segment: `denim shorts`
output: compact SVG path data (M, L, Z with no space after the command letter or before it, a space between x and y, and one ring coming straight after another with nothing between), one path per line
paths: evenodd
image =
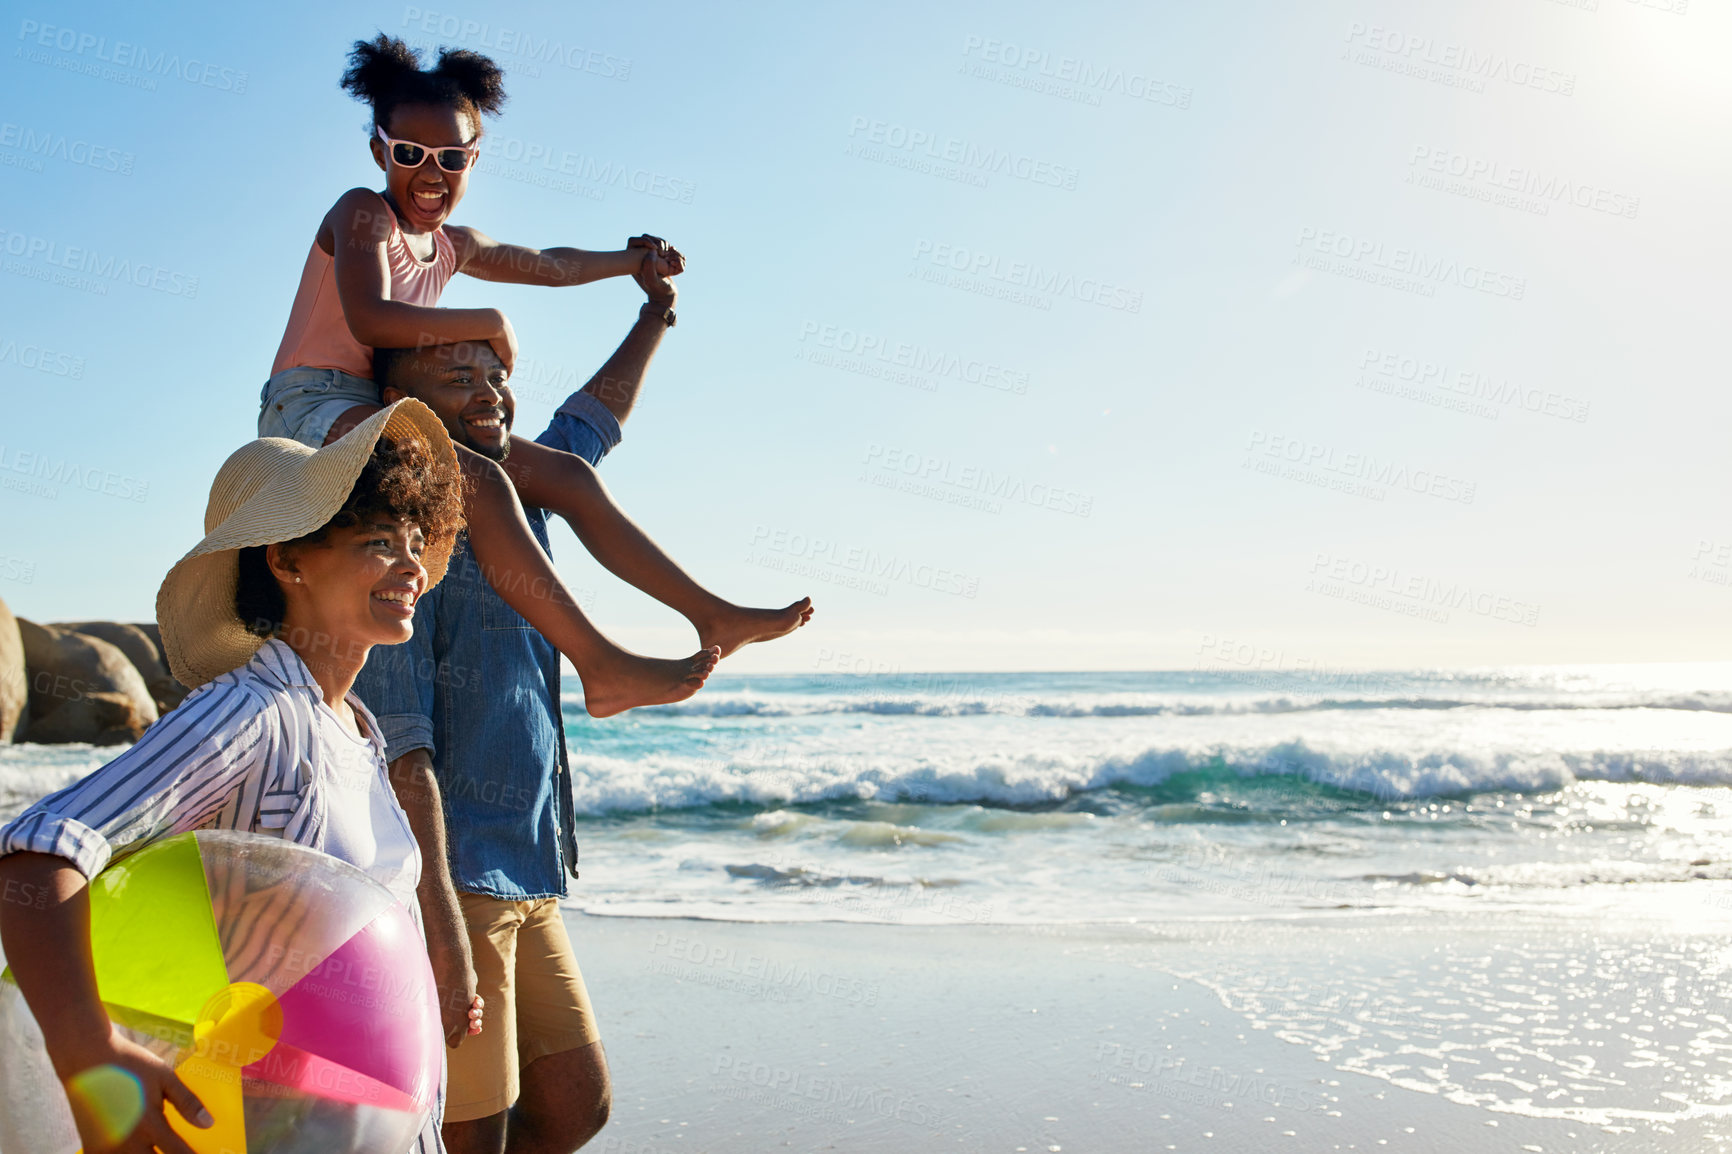
M360 378L340 370L302 367L292 367L272 375L262 390L258 430L259 437L282 437L296 440L315 448L321 447L334 422L343 412L357 405L379 406L381 402L378 386L373 380Z

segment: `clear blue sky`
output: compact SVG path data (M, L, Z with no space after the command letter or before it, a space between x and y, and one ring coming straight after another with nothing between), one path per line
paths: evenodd
M366 111L336 87L349 43L379 30L491 51L506 70L510 102L456 219L515 242L606 248L649 230L688 253L679 318L606 476L626 505L706 582L735 599L778 604L810 591L820 615L802 637L730 661L734 669L1002 669L1471 664L1721 658L1732 600L1725 330L1732 34L1724 7L1691 0L1121 4L474 5L469 8L314 2L284 7L57 3L8 7L0 78L0 597L30 618L149 617L160 576L197 539L208 482L224 456L253 433L257 402L315 225L343 189L379 182L366 148ZM640 294L626 281L557 292L458 280L445 303L504 307L523 342L518 430L533 433L625 334ZM639 649L670 654L693 644L678 619L601 572L566 535L558 559L605 626Z

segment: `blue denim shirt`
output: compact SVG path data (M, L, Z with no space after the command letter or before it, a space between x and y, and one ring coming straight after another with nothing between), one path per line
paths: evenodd
M576 874L577 852L571 783L560 709L560 658L555 648L492 590L464 536L454 548L444 581L418 599L412 640L398 646L375 646L354 688L376 716L391 760L419 748L428 748L443 797L450 868L458 889L514 900L565 895L567 869ZM562 406L537 442L577 454L596 465L621 439L617 420L594 396L578 392ZM545 550L548 546L545 510L525 508L531 528Z

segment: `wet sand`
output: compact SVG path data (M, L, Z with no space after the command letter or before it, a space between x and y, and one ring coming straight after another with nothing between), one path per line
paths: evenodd
M603 1030L615 1084L613 1120L588 1149L625 1154L776 1149L866 1151L1689 1151L1718 1149L1732 1132L1732 1038L1725 1015L1732 987L1723 932L1631 905L1627 917L1509 914L1455 918L1360 915L1277 922L1074 928L733 923L567 915Z

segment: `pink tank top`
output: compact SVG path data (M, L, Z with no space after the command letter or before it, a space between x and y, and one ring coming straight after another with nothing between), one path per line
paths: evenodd
M304 267L285 333L271 369L272 375L293 367L336 369L364 379L372 379L372 349L357 342L344 316L335 280L334 259L320 248L315 237ZM421 261L411 253L392 213L393 228L386 243L391 299L424 307L434 306L456 269L456 251L443 226L434 233L435 252L432 261Z

